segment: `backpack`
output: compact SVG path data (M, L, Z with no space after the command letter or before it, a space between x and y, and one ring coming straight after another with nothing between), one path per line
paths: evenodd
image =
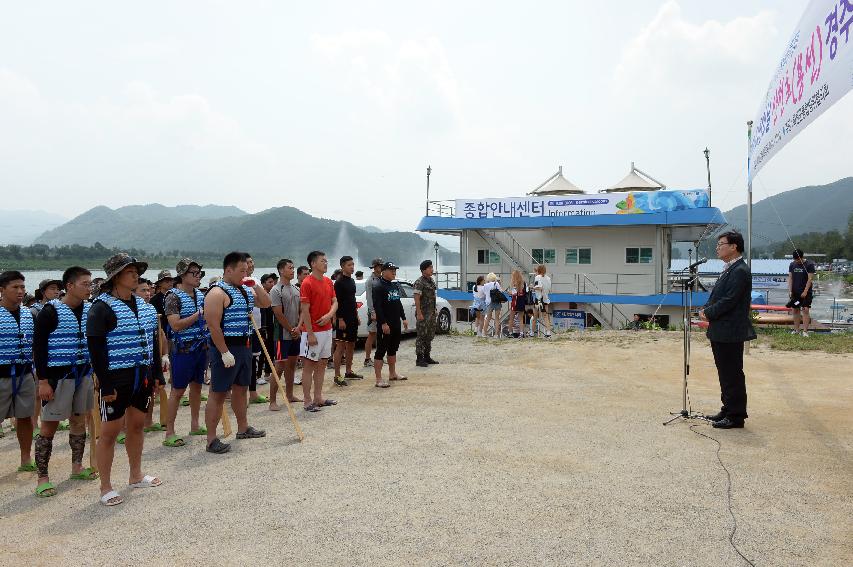
M507 301L506 297L501 290L495 287L490 290L490 301L494 303L502 303Z

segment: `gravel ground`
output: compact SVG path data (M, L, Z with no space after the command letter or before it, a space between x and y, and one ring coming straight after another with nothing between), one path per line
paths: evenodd
M187 437L189 447L165 448L158 433L146 435L145 472L160 475L165 484L153 489L121 490L126 503L108 510L97 503L97 484L61 480L56 498L36 499L34 474L17 474L17 442L7 433L0 446L0 494L0 565L154 565L175 564L244 565L273 563L319 565L745 565L727 541L733 523L727 509L726 474L716 461L716 444L690 431L688 423L660 424L681 406L681 336L674 333L591 332L552 340L489 340L455 336L437 338L433 353L442 363L427 370L412 366L414 340L405 340L400 355L410 380L379 391L369 378L329 393L341 403L316 414L297 413L307 438L298 444L286 412L270 413L264 405L250 407L250 423L269 432L266 439L235 441L230 455L206 455L202 438ZM698 421L695 429L722 441L721 457L731 472L737 546L758 565L841 565L853 563L852 356L777 352L755 347L746 361L751 417L745 430L717 431ZM694 341L691 390L693 408L711 413L718 408L718 385L707 342ZM54 479L65 479L71 462L65 432L57 433L52 469ZM128 463L118 448L113 478L126 479ZM188 409L181 408L178 430L188 430Z

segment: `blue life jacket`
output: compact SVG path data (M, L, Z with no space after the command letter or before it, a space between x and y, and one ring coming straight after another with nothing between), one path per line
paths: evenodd
M0 306L0 365L32 365L32 347L34 328L33 318L29 310L25 307L21 306L19 314L20 324L6 308Z
M86 335L86 321L91 304L86 301L83 305L82 319L78 321L74 311L58 299L48 302L55 308L58 318L58 324L56 329L49 335L47 349L47 367L54 367L83 365L89 363L90 358Z
M157 328L157 314L154 307L146 303L139 297L133 296L136 302L138 316L122 301L107 293L103 293L95 300L105 302L115 313L117 320L117 327L106 335L107 344L108 366L109 370L147 366L151 367L154 363L153 358L154 340L159 339L155 336Z
M181 348L192 347L196 344L203 344L208 339L209 334L203 317L199 317L196 323L180 331L176 331L172 330L171 334L174 343L176 347ZM190 295L179 288L175 287L170 291L177 296L181 303L180 318L183 319L191 316L204 306L204 296L198 289L194 290L195 300Z
M241 290L221 280L215 284L226 292L231 297L231 304L223 310L222 323L222 328L224 336L229 337L247 337L252 334L250 319L254 306L254 294L248 286L240 285Z

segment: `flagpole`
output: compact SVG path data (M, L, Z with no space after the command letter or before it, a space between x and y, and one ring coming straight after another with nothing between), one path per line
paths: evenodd
M747 121L748 131L748 164L747 168L748 180L747 224L746 246L747 258L747 264L751 271L752 250L751 248L752 232L752 209L753 199L752 182L751 159L751 142L753 121Z

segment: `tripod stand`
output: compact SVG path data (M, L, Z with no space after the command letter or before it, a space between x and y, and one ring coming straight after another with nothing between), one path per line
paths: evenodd
M665 426L679 419L701 419L699 415L689 411L687 406L688 386L688 379L690 371L690 361L691 339L690 333L692 308L692 293L695 287L698 287L698 267L693 266L691 261L691 266L682 271L682 275L687 272L687 276L678 280L681 284L681 294L683 337L683 368L682 409L678 412L669 412L673 417L662 424Z

